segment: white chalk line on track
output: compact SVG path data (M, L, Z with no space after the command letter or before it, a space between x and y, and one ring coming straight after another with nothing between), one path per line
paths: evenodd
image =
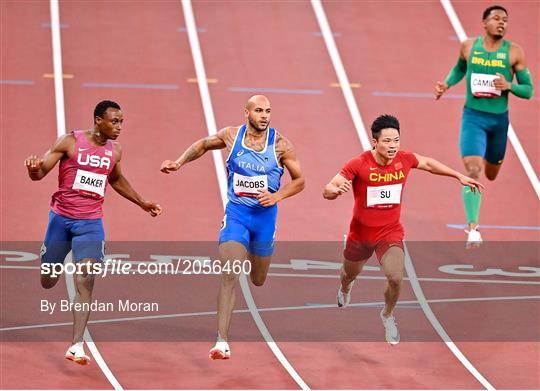
M371 150L371 145L357 105L344 67L323 7L320 0L310 0L314 11L333 65L336 73L358 136L364 150ZM405 266L415 294L419 300L425 315L446 345L472 375L485 387L491 390L495 388L487 381L463 354L450 338L431 310L428 304L418 281L412 261L407 250L406 244L404 244L405 250Z
M59 4L57 0L50 0L51 32L53 60L55 95L55 101L57 125L57 136L60 137L66 133L65 120L65 107L63 85L63 72L62 65ZM123 388L113 374L104 360L92 339L87 327L84 333L84 339L96 362L104 374L115 390L123 390ZM72 275L65 274L68 293L71 302L75 296L75 289ZM66 258L66 260L71 259L71 252Z
M196 24L190 0L182 0L182 6L187 29L189 42L193 59L204 113L209 135L213 135L217 133L217 128L214 113L212 106L202 54L198 38ZM289 374L302 390L309 390L310 388L299 375L290 363L277 345L259 314L258 310L250 290L248 281L245 274L241 274L239 278L241 289L251 314L259 330L272 352ZM227 202L227 178L220 150L213 150L213 156L223 208L225 209Z
M508 133L508 137L529 180L538 198L540 199L540 182L520 142L514 129L511 124L509 124ZM468 37L450 0L439 0L456 34L461 42L465 41Z
M134 321L152 320L172 318L194 317L203 316L213 316L218 313L215 311L204 311L200 312L178 313L171 314L140 316L138 317L129 317L94 320L87 322L90 324L103 324ZM437 304L482 302L497 301L540 300L540 296L499 296L497 297L473 297L459 298L433 299L427 300L428 303ZM294 311L299 310L336 309L336 303L328 304L316 303L300 306L258 308L258 312ZM0 328L1 332L41 328L62 327L73 325L70 321L60 323L51 323L30 325ZM350 303L348 307L379 307L384 305L384 302L367 302L363 303ZM397 303L398 306L411 305L418 305L421 303L417 300L404 300ZM248 308L243 310L233 310L235 314L251 313Z

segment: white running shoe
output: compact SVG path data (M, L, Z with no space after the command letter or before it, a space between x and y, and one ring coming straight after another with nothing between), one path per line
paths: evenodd
M342 290L342 288L341 283L338 290L337 297L337 304L339 308L345 308L349 305L351 296L351 291L355 281L352 281L349 286L349 292L345 294Z
M480 247L480 246L482 242L482 238L477 226L476 228L469 230L465 230L465 231L468 235L468 237L466 245L466 249L476 248Z
M86 365L90 364L91 360L90 360L89 356L86 355L84 351L83 342L78 342L70 347L67 351L65 355L65 358L76 363L80 365Z
M230 359L231 353L229 346L227 342L223 340L218 340L213 348L210 350L209 354L209 358L213 359L214 360L218 360L222 359L223 360Z
M399 332L397 328L397 324L394 316L392 314L388 317L383 317L384 307L380 313L381 320L385 329L385 338L387 342L391 345L397 345L400 341L400 336Z

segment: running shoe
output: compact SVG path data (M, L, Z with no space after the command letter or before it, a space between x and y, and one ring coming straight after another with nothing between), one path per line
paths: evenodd
M392 314L388 317L383 316L384 308L380 311L380 317L382 321L383 325L385 329L385 338L387 342L391 345L397 345L400 341L400 336L399 332L397 328L397 324L394 316Z
M214 360L223 360L230 359L231 353L229 346L227 342L222 340L218 340L215 345L210 351L209 354L209 358L210 358Z
M468 235L468 237L466 245L466 249L476 248L480 247L480 246L482 242L482 238L477 225L477 227L468 231L466 229L465 231Z
M67 351L65 355L65 358L76 363L80 365L86 365L90 364L91 360L90 360L89 356L86 355L84 351L83 342L78 342L70 347Z
M349 286L349 292L345 294L342 290L342 286L339 287L337 295L337 304L339 308L346 308L349 304L350 303L351 291L355 281L352 281Z

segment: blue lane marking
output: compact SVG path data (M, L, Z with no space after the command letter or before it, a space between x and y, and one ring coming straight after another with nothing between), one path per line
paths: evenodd
M198 33L203 33L207 31L207 29L205 28L196 27L198 28L196 29ZM187 32L187 28L185 27L181 27L177 29L177 32Z
M142 89L154 89L171 90L175 90L179 89L179 86L175 84L142 84L120 83L106 83L88 82L83 83L83 87L94 88L119 88Z
M296 89L274 88L261 88L239 87L229 87L227 91L234 92L243 92L266 93L274 93L297 94L323 94L323 90L311 89Z
M480 230L485 229L500 229L521 230L525 230L540 231L540 226L515 226L493 225L480 225ZM447 224L448 229L449 228L456 229L464 229L468 228L468 225L462 224Z
M34 81L30 80L0 80L0 84L5 85L34 85L35 83Z
M433 92L389 92L375 91L371 93L373 96L396 97L424 98L435 99ZM464 99L466 95L462 94L445 94L442 98L451 99Z
M41 27L44 28L51 28L51 23L41 23ZM63 28L69 28L69 24L67 23L60 23L59 27L62 29Z
M433 92L391 92L375 91L371 93L373 96L382 97L397 97L414 98L435 99ZM453 94L449 93L443 95L442 99L464 99L466 95L462 94ZM533 100L540 100L537 96L530 99Z

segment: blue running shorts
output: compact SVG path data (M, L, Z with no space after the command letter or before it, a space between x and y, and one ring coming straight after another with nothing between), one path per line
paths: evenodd
M104 252L105 236L102 219L74 219L62 216L50 211L49 216L49 222L43 245L41 251L41 263L63 263L66 256L72 249L74 262L78 262L83 259L89 258L103 262Z
M244 205L236 204L229 202L226 207L219 238L219 244L229 241L235 241L244 245L250 254L260 256L269 256L273 254L276 228L277 204L267 208L251 208Z

